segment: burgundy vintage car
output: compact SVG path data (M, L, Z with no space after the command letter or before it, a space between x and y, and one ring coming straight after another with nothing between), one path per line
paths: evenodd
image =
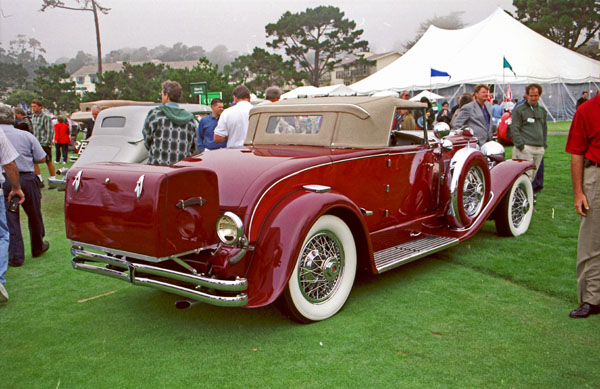
M71 242L74 268L183 296L180 307L198 301L222 306L259 307L279 300L286 314L301 322L319 321L337 314L348 298L357 272L380 273L457 244L474 235L487 219L494 219L500 235L516 236L527 231L532 216L533 196L530 182L524 172L534 166L529 162L504 159L504 147L492 141L480 148L470 129L420 128L408 117L424 115L425 105L388 97L324 98L289 100L252 108L245 147L212 151L192 156L170 167L122 163L100 163L69 170L65 201L66 233ZM398 131L391 129L397 107L406 115Z

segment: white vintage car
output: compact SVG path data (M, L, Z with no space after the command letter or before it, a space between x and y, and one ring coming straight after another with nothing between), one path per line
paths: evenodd
M79 156L71 168L78 168L85 165L101 162L120 162L143 163L147 160L148 152L143 143L142 128L148 112L159 104L149 104L145 105L137 105L123 106L105 109L99 113L93 129L93 136L87 140L82 141L79 148ZM199 117L211 113L210 107L198 104L180 104L181 107ZM61 169L60 173L65 176L49 180L49 186L64 190L67 169Z

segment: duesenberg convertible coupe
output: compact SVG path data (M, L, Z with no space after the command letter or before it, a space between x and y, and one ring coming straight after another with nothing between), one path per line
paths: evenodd
M184 307L198 301L222 306L259 307L279 300L286 314L301 323L327 319L341 310L349 295L357 272L381 273L464 241L475 234L487 219L494 219L499 235L514 236L527 232L533 212L533 196L530 181L524 173L534 165L527 161L504 160L504 147L492 141L480 148L470 129L450 129L444 124L431 128L419 128L417 119L425 114L426 105L388 97L330 97L288 100L252 108L245 146L200 153L168 167L126 163L97 163L69 170L65 196L66 235L71 242L74 268L165 291L184 297L178 304ZM402 115L400 125L391 130L397 108Z

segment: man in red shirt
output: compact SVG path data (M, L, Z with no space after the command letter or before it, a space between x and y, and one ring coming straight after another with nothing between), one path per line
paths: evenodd
M600 313L600 227L600 173L600 96L596 96L579 107L572 121L566 147L566 151L571 154L571 171L575 209L581 216L577 253L577 266L578 300L581 305L570 313L570 317L577 318L585 318L591 315Z

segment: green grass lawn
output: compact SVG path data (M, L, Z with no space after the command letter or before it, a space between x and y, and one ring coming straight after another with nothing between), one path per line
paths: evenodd
M548 125L548 131L554 131L559 132L557 131L564 132L568 132L570 127L571 121L561 121L559 122L549 122Z
M284 318L274 306L255 309L223 308L200 304L186 311L175 310L173 295L73 270L63 220L63 193L43 189L43 208L50 251L36 260L27 255L23 268L9 268L6 277L11 300L0 306L0 388L261 387L559 387L598 387L600 380L598 362L600 358L600 315L581 320L569 319L568 312L577 306L575 264L578 218L573 209L568 156L564 151L566 136L550 136L546 162L545 190L540 194L529 233L516 238L499 238L491 221L475 237L458 246L378 276L360 276L346 305L335 317L310 325L299 325Z

